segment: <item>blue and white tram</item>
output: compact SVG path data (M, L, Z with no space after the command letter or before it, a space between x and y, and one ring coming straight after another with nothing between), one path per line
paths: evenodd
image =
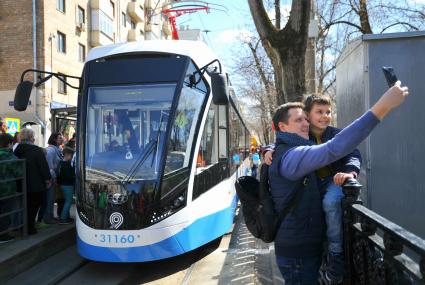
M231 229L237 201L234 184L237 175L247 174L244 169L249 167L247 152L249 144L249 134L229 93L228 79L221 69L221 65L217 58L204 43L191 41L147 41L99 47L91 50L81 78L33 69L24 71L15 95L15 109L21 111L26 109L34 82L24 81L25 73L33 71L49 75L36 82L36 87L54 76L72 87L76 88L63 80L63 76L80 80L77 114L77 139L76 180L77 213L76 217L78 250L81 256L91 260L109 262L139 262L163 259L185 253L201 246L223 235Z
M227 86L214 87L214 76L221 68L216 56L204 43L191 41L147 41L94 48L89 54L82 76L78 106L79 129L77 158L77 242L80 255L90 260L110 262L139 262L163 259L185 253L201 246L223 235L231 228L237 201L234 186L237 167L232 162L233 152L240 151L238 147L241 142L247 143L248 133L232 100L214 93L225 92Z

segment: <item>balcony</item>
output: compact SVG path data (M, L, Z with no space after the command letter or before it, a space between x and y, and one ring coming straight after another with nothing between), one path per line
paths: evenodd
M163 33L168 36L171 35L171 26L169 22L167 21L163 21L162 28Z
M93 8L92 12L91 35L91 45L94 46L105 45L114 43L115 35L113 20L104 12L101 10L94 10Z
M128 32L127 40L128 42L137 41L138 39L138 35L137 30L133 29L130 29Z
M132 18L135 23L142 22L143 22L144 18L144 12L142 8L141 8L143 5L143 1L138 1L136 2L129 2L127 7L127 11L128 15Z
M152 9L152 0L146 0L144 1L145 3L144 2L145 9Z
M150 23L145 23L145 27L144 31L147 32L152 32L152 24Z

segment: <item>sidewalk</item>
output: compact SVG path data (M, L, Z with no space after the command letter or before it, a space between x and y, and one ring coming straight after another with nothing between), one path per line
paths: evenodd
M253 237L246 227L242 214L240 210L236 217L235 226L232 235L224 265L220 274L219 285L238 284L249 284L280 285L285 283L279 271L275 260L274 249L274 245L265 243L260 240Z

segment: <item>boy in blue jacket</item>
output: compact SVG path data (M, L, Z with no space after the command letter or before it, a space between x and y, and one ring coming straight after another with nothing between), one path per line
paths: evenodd
M353 152L339 160L316 171L319 188L324 191L323 206L326 222L326 234L328 242L328 255L325 274L328 280L338 282L342 281L343 277L344 262L343 255L343 243L342 212L341 201L344 195L341 187L347 178L356 178L360 172L361 162L361 154L356 148ZM310 95L304 100L304 110L310 123L309 136L311 141L317 144L325 143L339 133L340 129L330 126L331 120L331 102L330 98L326 96Z

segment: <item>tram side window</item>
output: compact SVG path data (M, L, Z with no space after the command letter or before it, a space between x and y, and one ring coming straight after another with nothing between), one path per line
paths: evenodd
M251 148L249 138L250 135L248 130L246 128L245 130L245 149L246 157L249 157L250 150Z
M232 161L231 166L231 173L235 172L240 163L241 159L239 151L239 131L238 126L240 123L239 117L238 117L236 112L234 111L233 106L229 106L229 153Z
M238 144L240 149L240 153L241 162L246 158L245 133L245 129L242 123L241 122L238 126Z
M227 158L228 156L227 135L227 106L221 105L219 107L219 117L219 146L218 144L219 150L219 157L220 159Z
M205 167L214 164L218 162L218 145L216 125L216 112L217 106L211 103L207 116L202 136L200 148L198 152L197 163L197 167Z

